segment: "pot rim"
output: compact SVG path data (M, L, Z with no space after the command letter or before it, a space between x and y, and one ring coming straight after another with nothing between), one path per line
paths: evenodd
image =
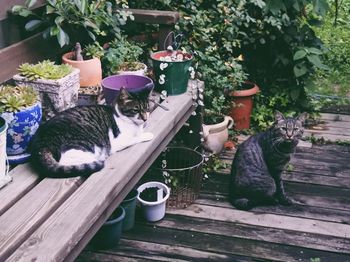
M152 53L150 56L151 59L158 62L171 63L183 63L188 62L193 60L194 56L193 54L187 53L188 54L191 56L190 59L181 61L163 61L155 58L154 56L158 54L165 53L169 52L166 50L162 50L164 51L160 51Z
M62 55L62 61L71 63L72 64L77 64L88 63L88 62L90 63L97 60L98 61L100 61L100 58L94 57L91 59L80 61L73 60L70 58L73 53L74 52L69 52Z
M253 86L253 87L249 89L243 90L236 90L230 93L230 96L235 97L243 97L252 96L259 92L260 90L260 88L256 85L258 84L248 81L245 82L248 84L254 85Z
M112 78L129 77L141 78L145 78L150 81L149 82L149 83L153 83L153 80L150 78L146 76L137 75L133 74L124 74L120 75L116 74L115 75L111 75L102 79L101 84L103 88L106 88L112 90L120 90L120 88L118 89L114 88L109 85L106 85L105 82L110 79Z
M124 199L122 202L123 203L121 204L130 202L132 201L136 199L137 199L138 195L139 195L139 191L136 189L132 189ZM129 194L132 194L132 197L127 198Z
M7 127L8 127L6 120L0 116L0 135L7 131Z
M125 216L125 209L121 206L120 206L116 209L121 209L122 212L120 216L116 217L116 218L111 220L107 220L104 224L105 225L109 225L114 224L123 220Z
M162 204L166 202L170 195L170 188L166 185L163 183L155 181L151 181L140 185L137 189L137 190L139 193L137 197L138 201L139 201L145 206L154 206ZM143 200L140 196L141 192L146 189L151 187L155 187L162 188L165 192L166 193L165 197L158 201L156 201L152 202ZM142 191L141 190L142 188Z

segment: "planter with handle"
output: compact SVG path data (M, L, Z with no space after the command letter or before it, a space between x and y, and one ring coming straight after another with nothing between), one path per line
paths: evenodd
M137 198L141 204L144 217L147 221L152 222L159 221L165 216L166 202L170 195L170 188L163 183L151 181L143 184L137 188L139 194Z
M119 206L114 212L110 218L106 221L95 235L91 241L91 244L95 247L101 249L106 249L111 248L117 245L118 244L122 234L122 227L123 221L125 217L125 211L123 207Z
M123 221L123 225L122 227L123 231L126 231L132 229L134 225L135 221L135 214L137 198L139 193L138 192L136 189L132 189L122 202L121 205L124 208L125 212L125 217Z
M226 141L228 140L228 129L232 128L234 122L231 116L217 116L210 119L215 119L215 121L213 122L206 122L206 116L204 116L203 132L204 140L203 145L206 150L215 154L220 153L222 150Z
M247 83L243 84L244 90L237 90L233 91L230 95L232 99L231 109L230 112L230 116L234 119L235 123L235 129L238 130L246 129L250 128L250 117L252 112L253 104L253 96L259 92L259 88L256 84L249 82L245 82Z

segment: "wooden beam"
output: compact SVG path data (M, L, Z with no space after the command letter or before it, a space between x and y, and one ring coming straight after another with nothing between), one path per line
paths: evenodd
M24 5L25 0L2 0L1 2L0 17L0 21L8 18L8 13L12 8L15 5ZM33 7L32 9L35 9L40 7L44 5L46 1L44 0L37 0L37 2Z
M135 22L140 23L156 24L165 25L174 25L178 22L179 18L179 14L178 12L168 11L152 10L132 9L119 9L122 10L133 12L132 13L135 18Z

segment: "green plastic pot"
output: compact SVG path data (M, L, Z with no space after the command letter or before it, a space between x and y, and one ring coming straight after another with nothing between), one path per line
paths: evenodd
M118 245L120 239L122 234L122 226L123 220L125 216L125 211L123 207L119 206L114 212L112 216L105 222L93 238L91 242L91 243L95 248L100 249L106 249L111 248L117 245Z
M126 231L132 229L135 223L135 214L137 199L138 195L138 191L136 189L132 189L134 190L131 190L124 200L122 201L121 206L124 208L125 212L125 217L123 221L123 225L122 227L123 231Z
M151 54L153 66L153 70L156 81L155 82L155 89L159 92L166 90L168 95L175 95L184 93L187 91L187 87L190 74L189 69L191 65L193 58L192 54L182 54L189 59L179 62L172 62L160 61L161 57L165 57L169 55L169 51L161 51Z

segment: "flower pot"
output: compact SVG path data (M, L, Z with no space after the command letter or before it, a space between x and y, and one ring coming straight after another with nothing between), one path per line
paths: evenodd
M42 103L43 116L43 120L46 121L53 117L58 112L60 112L77 105L78 98L79 82L79 69L74 69L71 73L64 77L60 79L54 80L46 80L40 79L34 80L30 80L18 74L12 77L16 84L20 86L30 86L39 92L40 100Z
M122 234L122 228L123 220L125 216L125 211L123 207L119 206L115 211L111 217L105 222L93 238L92 237L91 243L93 246L99 249L106 249L111 248L117 245L118 244Z
M138 62L130 62L130 63L134 63L138 64L141 68L142 69L134 70L128 69L127 65L129 64L129 63L126 63L126 66L117 72L118 75L134 75L145 76L146 72L147 72L147 68L146 64ZM123 67L123 66L124 65L120 66Z
M159 221L165 216L166 202L170 195L170 189L165 184L158 182L147 182L138 187L137 191L138 189L139 194L137 198L138 200L141 204L144 217L147 221L152 222ZM142 199L142 193L146 190L151 188L157 188L157 190L155 198L153 201L149 201Z
M250 128L250 118L253 106L253 97L258 91L259 93L259 88L256 84L248 82L245 84L251 88L245 90L241 90L233 91L230 95L232 99L230 114L230 116L234 119L235 125L234 129L239 130L246 129Z
M29 152L27 152L27 148L34 135L38 128L42 117L41 104L42 103L38 102L37 103L18 112L3 112L0 116L6 120L8 126L7 135L7 142L6 151L9 157L10 163L21 163L25 161L30 157Z
M101 84L102 78L102 71L101 62L99 58L95 58L87 60L79 61L71 60L74 56L74 52L70 52L63 55L62 58L63 63L68 64L72 65L71 66L80 70L80 87L96 86Z
M125 212L125 216L122 227L123 231L126 231L132 229L134 225L135 221L135 217L136 203L139 192L135 189L133 189L133 191L132 189L123 201L122 200L121 206L124 208Z
M228 129L232 128L234 122L231 116L224 116L221 122L214 124L203 124L203 131L204 141L203 145L205 149L215 154L220 153L224 147L224 143L228 140Z
M107 77L102 80L103 93L107 104L112 104L115 99L118 95L119 91L123 86L127 91L131 93L136 93L142 91L143 89L147 89L152 90L154 86L152 79L145 76L131 75L114 75Z
M167 91L167 95L173 95L185 93L187 91L187 87L190 74L189 69L191 65L193 57L190 53L182 54L186 59L178 62L174 61L163 61L164 57L171 55L171 52L167 51L162 51L151 54L152 64L153 62L153 70L156 80L155 87L158 92L163 90ZM176 52L180 53L179 51Z
M0 119L0 189L8 183L12 181L12 179L8 174L9 169L9 165L7 164L6 153L6 141L7 125L5 120L1 116Z

